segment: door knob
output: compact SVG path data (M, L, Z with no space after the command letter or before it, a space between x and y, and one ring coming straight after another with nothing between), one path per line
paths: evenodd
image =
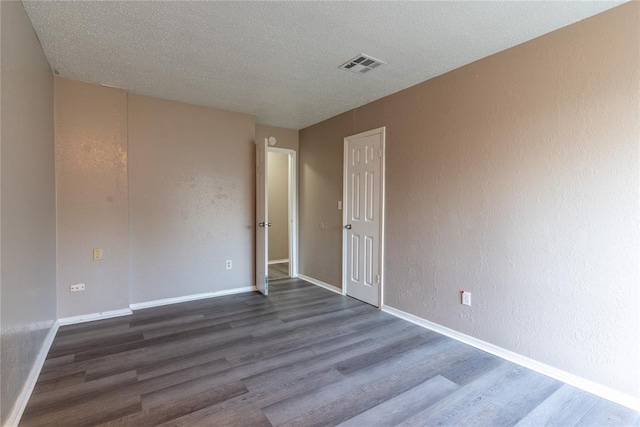
M273 225L270 223L266 223L265 225L266 227L270 227Z
M348 224L343 227L348 230L352 229L352 225L350 224Z
M258 225L258 226L263 228L265 227L265 223L264 222L260 222Z

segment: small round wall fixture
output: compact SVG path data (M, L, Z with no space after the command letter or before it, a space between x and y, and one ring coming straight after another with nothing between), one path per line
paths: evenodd
M275 146L277 141L276 142L276 138L274 136L270 136L267 138L267 142L269 146Z

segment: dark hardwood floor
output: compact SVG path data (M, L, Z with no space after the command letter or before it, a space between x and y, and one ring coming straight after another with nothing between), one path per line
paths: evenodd
M270 297L249 293L136 311L130 316L60 328L20 425L88 426L99 425L162 426L398 426L510 426L637 425L640 414L440 335L391 316L354 299L344 297L299 280L289 279L270 284Z

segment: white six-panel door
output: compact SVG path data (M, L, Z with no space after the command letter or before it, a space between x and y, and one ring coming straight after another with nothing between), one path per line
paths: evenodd
M343 259L343 284L346 294L378 307L381 303L382 278L384 179L384 147L385 127L344 138L344 166Z

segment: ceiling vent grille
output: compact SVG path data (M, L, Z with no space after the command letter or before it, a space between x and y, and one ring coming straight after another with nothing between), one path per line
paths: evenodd
M380 65L385 64L384 62L374 58L367 55L362 54L355 57L350 60L339 66L339 68L349 71L362 74L368 72L372 70Z

